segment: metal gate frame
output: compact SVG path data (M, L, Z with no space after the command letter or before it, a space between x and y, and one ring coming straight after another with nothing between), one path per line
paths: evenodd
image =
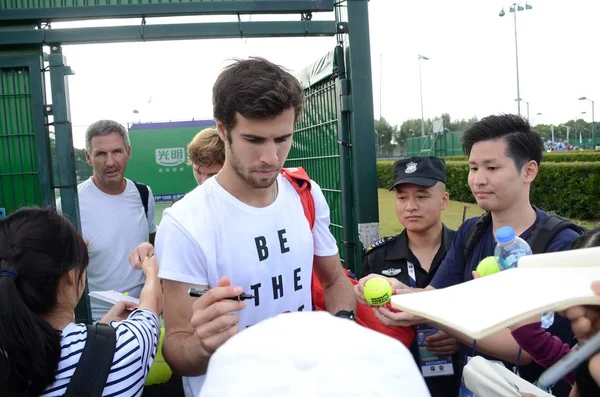
M379 236L378 225L377 184L368 15L368 0L314 0L238 2L231 0L215 3L202 1L187 5L175 3L137 5L126 8L112 6L102 9L114 17L141 17L141 25L104 28L50 29L51 20L84 18L80 13L92 16L95 6L83 9L54 8L50 16L47 10L22 10L8 9L8 0L0 0L0 22L8 22L0 37L0 59L15 61L11 57L14 50L34 46L40 54L44 45L50 45L49 63L53 105L44 105L43 68L38 65L41 77L35 77L36 69L30 64L31 78L37 88L35 114L36 126L35 133L40 175L39 182L45 195L41 202L47 203L53 188L49 158L48 131L44 121L47 113L53 115L56 138L57 162L63 212L80 228L75 168L66 76L71 73L61 50L61 44L185 39L198 38L332 36L336 35L345 60L345 76L339 75L336 84L338 107L340 166L340 182L345 186L343 196L343 255L347 260L347 266L358 272L364 249ZM189 12L195 14L238 14L238 23L217 24L203 23L175 25L146 25L145 17L151 15L184 15ZM301 21L261 22L241 22L239 14L268 13L288 13L301 12ZM336 10L336 21L312 21L311 13L320 9ZM86 293L76 313L79 321L90 322L89 299ZM101 18L109 15L94 14Z

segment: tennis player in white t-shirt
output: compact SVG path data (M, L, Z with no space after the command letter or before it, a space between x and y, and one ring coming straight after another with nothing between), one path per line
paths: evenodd
M222 170L164 212L156 242L156 251L165 294L164 313L166 332L163 353L174 372L183 375L186 396L199 396L209 359L216 349L232 336L248 327L281 313L311 310L311 274L314 269L325 289L328 310L337 316L354 319L355 299L352 286L342 269L335 240L329 230L330 212L322 192L315 182L311 182L316 218L312 231L307 220L298 194L294 188L280 173L291 147L294 125L302 112L303 92L300 83L288 72L264 59L252 58L233 63L222 71L213 88L213 111L220 137L225 143L226 158ZM199 298L191 298L188 293L189 288L210 288L210 292ZM242 301L226 299L238 296L243 292L254 295L253 299Z

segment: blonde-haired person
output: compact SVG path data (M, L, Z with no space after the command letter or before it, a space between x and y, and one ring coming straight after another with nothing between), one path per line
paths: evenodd
M200 131L188 145L188 163L193 169L194 176L199 186L211 177L217 174L224 164L225 156L225 150L224 143L220 137L216 129L211 128Z

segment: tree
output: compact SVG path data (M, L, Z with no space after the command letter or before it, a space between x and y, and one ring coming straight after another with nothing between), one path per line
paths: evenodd
M76 173L77 183L89 178L92 174L92 169L87 163L84 149L74 148L75 166ZM52 163L52 172L54 184L58 184L59 179L58 178L57 160L56 153L56 144L55 140L52 136L50 139L50 148Z
M408 137L408 138L421 136L421 119L410 119L403 122L400 128L400 132ZM431 128L431 124L430 120L425 120L425 133L427 134Z
M582 119L575 120L570 120L554 126L554 137L556 141L561 140L567 140L567 131L566 127L570 127L570 133L569 138L570 144L575 145L579 144L579 138L581 134L582 144L590 144L591 140L591 124ZM544 141L550 141L552 138L552 125L546 124L537 124L532 128L541 136Z
M375 120L375 139L377 158L387 157L392 157L395 147L400 143L397 126L391 126L383 117L378 120Z
M405 120L399 127L390 125L384 117L375 121L375 139L377 158L390 157L394 155L394 150L398 148L400 153L405 155L407 151L409 139L421 137L421 119L413 119ZM445 132L463 131L478 121L477 117L471 117L470 119L452 120L448 113L444 113L439 117L443 120ZM433 119L426 119L424 123L425 135L431 134L433 123Z
M465 130L478 121L477 117L473 117L469 119L452 120L450 115L448 113L444 113L439 117L434 118L443 120L445 132L465 131ZM421 119L410 119L403 122L400 128L400 132L407 135L409 137L417 137L421 136ZM433 119L428 119L424 121L425 135L429 134L432 131Z

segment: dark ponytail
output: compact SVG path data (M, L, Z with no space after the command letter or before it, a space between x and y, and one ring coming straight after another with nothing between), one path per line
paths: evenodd
M49 314L56 308L58 288L63 275L73 269L77 269L80 278L88 263L87 247L77 230L67 219L52 209L24 208L16 212L0 222L0 394L26 396L42 394L45 389L53 383L61 351L59 331L54 329L42 316Z

